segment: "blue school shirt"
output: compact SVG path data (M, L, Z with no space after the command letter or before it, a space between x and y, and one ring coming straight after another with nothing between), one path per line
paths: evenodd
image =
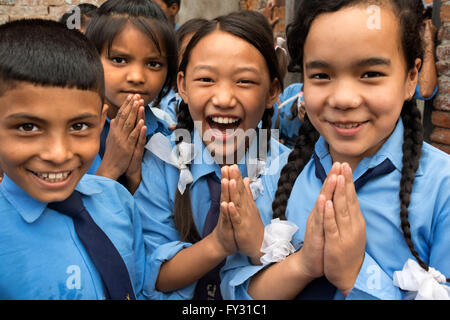
M360 208L366 222L366 249L363 264L354 286L346 299L387 299L392 300L404 298L405 292L393 285L393 272L402 270L408 258L414 259L404 239L400 224L400 202L398 198L402 164L402 148L404 127L400 119L396 129L376 154L363 159L358 165L353 174L355 181L370 168L374 167L389 158L395 167L393 172L370 180L357 191ZM425 262L448 277L450 276L450 260L448 256L450 248L450 156L424 142L419 167L416 174L409 210L409 221L411 225L412 240L420 256ZM300 246L304 238L307 218L313 208L323 183L316 177L314 161L310 160L296 181L287 205L286 215L288 220L294 222L299 228L293 238L292 242L296 248ZM241 261L235 261L233 265L226 266L228 270L222 269L225 274L222 283L225 287L224 299L251 299L247 292L249 279L264 267L252 266ZM315 151L326 173L331 170L332 162L326 141L321 137L315 145ZM343 295L337 290L334 299L344 299Z
M144 157L142 172L142 181L134 196L142 217L144 237L146 244L150 252L151 274L148 285L153 288L151 295L151 299L168 299L172 300L187 299L192 299L197 281L188 286L169 293L164 293L155 289L155 284L162 263L174 257L179 251L192 245L191 243L181 241L180 236L175 227L173 217L175 196L180 173L178 168L164 162L148 151ZM207 175L214 172L217 178L221 180L221 170L204 145L199 133L195 130L193 142L199 152L189 167L193 177L193 182L189 185L192 205L193 218L200 235L203 229L205 219L211 205L210 194L207 182ZM266 216L266 211L270 211L275 190L267 182L272 178L272 174L261 176L264 188L264 192L258 196L255 202L262 215ZM269 173L279 174L282 167L278 162L279 156L290 151L272 138L266 168L270 168ZM245 163L237 164L244 178L248 175ZM257 142L255 138L252 145Z
M280 114L279 116L280 120L279 125L280 135L280 139L283 139L288 147L293 148L295 143L295 140L298 135L299 130L301 125L301 121L297 116L290 120L293 116L290 109L292 105L296 100L294 100L286 105L280 110ZM279 98L281 103L299 94L303 87L303 83L294 83L285 89ZM278 110L278 104L277 107Z
M27 300L86 300L104 299L104 292L100 275L76 234L72 218L48 208L47 204L34 199L30 196L5 175L0 187L0 266L0 299ZM114 244L126 264L137 299L141 299L147 296L144 289L146 265L144 241L143 241L141 220L135 206L134 200L127 190L115 181L101 177L85 175L80 181L75 189L81 193L85 207L99 226L108 236Z
M177 94L173 89L161 100L160 105L161 110L162 110L168 113L176 125L177 121L176 109L179 103L180 100L181 102L181 97L177 98Z
M148 142L152 135L159 132L165 135L171 134L168 128L168 124L163 120L157 117L151 109L148 106L145 110L145 126L147 126L146 138ZM95 175L95 174L98 169L100 165L102 160L99 153L97 154L90 168L88 169L87 174ZM107 116L106 119L102 134L105 138L109 133L110 125L110 120Z

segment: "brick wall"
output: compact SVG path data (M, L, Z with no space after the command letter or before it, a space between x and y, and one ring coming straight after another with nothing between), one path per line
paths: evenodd
M72 6L77 5L80 3L90 3L98 6L106 0L0 0L0 24L17 19L24 18L41 18L57 20Z
M432 144L442 150L450 154L450 0L443 0L440 13L441 22L442 24L438 34L438 39L440 43L436 50L437 67L439 78L439 91L434 101L434 109L432 113L432 123L434 127L430 137Z
M279 22L276 25L274 29L274 36L276 37L280 36L285 38L286 18L286 13L285 6L274 7L274 17L279 18ZM240 10L249 10L262 11L266 7L268 0L240 0Z

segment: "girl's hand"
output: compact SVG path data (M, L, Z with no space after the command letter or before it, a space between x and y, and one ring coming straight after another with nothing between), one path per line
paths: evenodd
M101 175L116 180L127 171L142 129L142 125L136 125L138 122L138 114L144 112L144 102L139 95L129 95L119 110L115 118L111 120L110 129L106 142L105 153L99 169L96 174Z
M219 252L225 257L234 253L237 252L237 246L235 241L233 227L230 218L228 210L228 180L227 178L222 178L221 184L220 214L217 225L211 234L215 241ZM223 177L223 169L222 171L222 177Z
M260 259L263 254L260 250L264 236L264 225L261 219L260 214L252 195L250 187L250 180L247 178L243 179L237 165L233 165L227 169L229 177L228 189L229 201L227 207L233 227L235 240L239 251L250 258L253 264L257 265L261 264Z
M324 250L325 246L324 223L325 205L328 200L332 199L335 191L337 177L341 172L341 166L339 163L335 163L329 173L323 184L321 191L317 199L316 203L307 220L303 247L296 254L302 255L302 260L303 264L302 269L305 274L312 279L320 277L324 275Z
M366 238L365 227L365 221L362 215L353 182L352 171L349 165L345 163L342 166L342 174L337 176L337 183L335 192L332 200L327 200L325 205L324 226L325 237L324 260L324 273L328 280L332 283L345 295L352 289L358 275L364 259Z
M127 188L132 195L137 190L140 184L142 176L141 175L141 171L143 154L145 149L146 141L146 136L147 128L144 124L143 116L139 121L137 127L140 127L140 134L130 162L130 164L125 174L127 179Z

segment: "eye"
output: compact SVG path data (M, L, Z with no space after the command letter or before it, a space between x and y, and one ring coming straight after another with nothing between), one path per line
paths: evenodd
M26 132L34 132L39 130L39 129L36 125L29 123L21 125L18 127L19 131Z
M111 60L111 61L117 64L123 64L127 63L126 59L125 58L117 57L113 57L109 59Z
M314 74L310 76L310 79L323 80L328 80L331 78L325 73L316 73L318 74Z
M362 75L362 78L375 78L384 76L385 75L379 72L371 71L372 72L367 72Z
M153 69L161 69L163 66L163 64L157 61L152 61L146 64L148 65L148 66Z
M201 77L203 78L198 78L197 81L201 82L205 82L209 83L214 81L210 78L206 77Z
M255 84L256 82L252 80L247 79L243 79L243 80L238 81L239 83L244 84Z
M89 126L87 124L83 123L77 123L71 126L71 128L72 131L83 131L89 128Z

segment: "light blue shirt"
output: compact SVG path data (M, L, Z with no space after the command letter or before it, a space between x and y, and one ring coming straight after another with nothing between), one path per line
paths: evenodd
M178 97L176 92L172 89L161 101L160 104L160 109L166 112L171 117L173 122L176 124L177 122L177 118L176 109L179 104L180 100L181 102L181 97Z
M295 99L288 103L281 108L279 116L280 122L279 121L280 139L284 140L286 145L291 148L295 145L295 140L298 135L301 124L300 120L297 116L291 119L293 116L291 112L291 108L293 103L298 100ZM301 91L303 87L303 83L294 83L285 89L279 97L280 102L282 103L293 97L298 95ZM278 106L276 102L276 110L278 110Z
M181 250L193 244L181 241L180 236L175 226L173 217L175 196L180 173L179 169L163 161L148 151L144 156L141 185L134 195L137 205L142 215L143 229L146 244L151 252L151 274L148 285L152 287L151 298L156 299L192 299L195 290L196 282L184 288L168 293L159 292L155 288L156 280L162 263L172 258ZM221 167L216 163L204 145L199 133L195 130L193 142L199 151L189 167L193 177L193 182L189 185L191 198L193 218L200 235L203 229L205 220L211 204L210 193L207 182L207 175L213 172L221 180ZM282 166L277 163L280 154L286 153L288 149L272 139L266 167L273 174L261 175L264 191L256 200L256 204L263 216L269 215L265 211L271 211L271 205L275 191L270 180L278 173ZM243 176L247 177L247 166L243 163L238 165ZM252 146L257 142L255 138Z
M96 268L76 234L72 218L48 208L47 204L34 199L30 196L5 175L0 187L0 266L0 299L27 300L61 300L85 299L92 300L103 299L104 293L101 279ZM84 205L100 228L108 235L126 264L137 299L144 299L147 295L143 288L146 268L145 249L142 232L141 220L132 197L120 184L107 178L85 175L80 181L76 188L82 195Z
M402 299L406 293L393 285L393 272L402 270L408 258L414 259L404 239L400 224L400 202L398 198L402 164L403 125L400 119L394 132L375 155L363 159L358 165L353 174L355 181L369 169L376 166L388 158L394 165L396 169L389 174L374 178L358 190L357 194L361 210L366 222L366 248L364 261L354 287L346 299ZM419 168L417 170L409 208L409 221L411 225L412 240L421 258L428 264L448 277L450 276L450 231L450 156L424 142ZM286 215L288 220L294 222L299 228L292 241L296 248L303 241L307 219L321 190L322 182L316 177L314 161L311 159L297 179L287 205ZM237 261L221 270L225 273L221 284L226 287L224 299L251 299L247 292L249 281L263 267L246 265L241 261ZM332 161L326 141L321 137L315 146L315 150L326 173L330 172ZM338 290L334 299L344 299Z

